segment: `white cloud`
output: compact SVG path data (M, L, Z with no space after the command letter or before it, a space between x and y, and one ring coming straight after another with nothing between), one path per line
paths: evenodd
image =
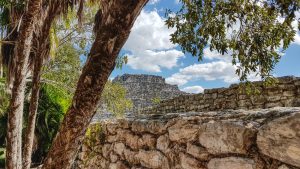
M160 16L157 11L152 11L148 12L143 10L134 25L131 33L123 49L131 53L129 56L128 64L131 68L143 70L151 72L160 72L162 68L166 68L170 69L177 66L177 62L179 58L184 57L184 53L174 48L178 45L173 44L170 40L170 34L174 32L174 29L169 29L165 24L165 19Z
M173 49L172 50L160 51L156 52L151 50L141 51L143 52L138 52L134 53L137 55L129 55L128 64L129 65L134 69L138 69L143 70L150 72L160 72L162 68L166 68L170 69L177 65L177 60L181 57L185 55L180 51Z
M204 80L208 81L217 80L221 80L227 83L231 83L238 82L238 76L235 74L236 66L232 65L233 64L228 62L222 61L218 61L214 62L201 64L195 64L184 68L179 70L179 72L174 74L166 79L166 82L172 84L183 85L189 82L189 81ZM261 79L255 75L257 74L253 73L249 75L249 80L254 81L254 80L258 80Z
M221 54L215 50L211 51L209 47L208 47L203 50L204 54L204 58L211 60L216 60L214 59L221 60L222 60L230 62L232 59L231 52L227 54L221 55L223 54Z
M190 87L186 87L182 89L181 90L188 93L203 93L204 89L202 86L188 86Z
M161 0L150 0L149 3L150 4L152 5L157 3Z

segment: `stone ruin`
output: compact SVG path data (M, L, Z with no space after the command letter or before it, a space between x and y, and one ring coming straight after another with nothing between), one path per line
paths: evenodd
M160 76L149 75L143 74L123 74L125 75L115 77L112 82L121 84L127 91L126 97L131 100L132 100L133 104L134 111L137 111L153 105L153 99L158 98L161 100L165 100L173 98L180 95L184 95L188 94L184 92L179 90L177 85L171 85L166 83L164 78Z
M222 89L213 89L198 95L182 96L162 102L161 104L146 110L142 113L129 118L112 120L104 120L98 123L91 124L89 135L85 140L73 168L102 169L300 169L300 78L292 77L278 78L278 84L271 87L260 86L260 82L256 82L261 88L261 95L247 95L239 90L233 90L237 85Z

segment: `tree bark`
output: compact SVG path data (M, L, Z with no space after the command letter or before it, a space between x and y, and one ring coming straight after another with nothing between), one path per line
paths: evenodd
M30 169L31 161L32 150L34 137L35 128L37 111L38 106L38 102L40 86L40 81L42 66L42 62L43 62L41 58L36 58L34 62L34 69L32 83L32 88L30 104L29 109L28 125L26 129L25 141L24 144L23 163L23 169Z
M21 169L22 165L22 121L23 115L24 97L25 83L27 71L28 60L31 48L34 25L36 21L36 17L41 7L41 0L30 0L28 3L28 9L25 13L23 17L20 29L18 40L14 50L14 56L17 61L14 77L13 88L12 93L12 97L9 108L8 117L7 147L6 148L6 169Z
M61 9L61 5L59 1L55 3L51 3L43 12L42 16L43 16L40 20L40 26L39 31L34 40L33 45L37 49L34 55L34 66L32 82L32 91L29 109L28 125L26 129L26 133L25 137L23 157L23 169L29 169L31 165L32 151L33 144L34 140L34 135L36 123L36 118L38 106L39 93L40 87L40 80L42 71L43 61L49 57L50 45L49 35L52 24L56 17L60 15L62 11Z
M71 168L82 141L87 128L94 114L100 100L101 94L110 74L114 68L116 59L121 49L128 37L133 24L141 10L148 0L100 0L101 7L96 16L94 29L96 36L95 42L93 44L88 58L78 82L76 91L72 101L72 105L69 109L66 115L44 163L43 169L57 169L55 168L67 169Z

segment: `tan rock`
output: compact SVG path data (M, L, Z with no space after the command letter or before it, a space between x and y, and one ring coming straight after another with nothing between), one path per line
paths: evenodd
M300 112L294 113L282 118L276 119L266 124L259 130L257 138L257 144L261 152L266 155L272 158L276 159L285 163L300 167Z
M132 151L128 149L125 149L124 152L124 156L126 161L131 164L135 165L139 164L139 160L137 156L138 152Z
M194 125L186 125L176 128L178 127L170 127L168 130L169 135L169 139L172 141L181 142L195 141L197 139L198 133L198 126Z
M154 149L156 144L156 139L153 135L149 134L144 134L140 139L139 137L138 143L138 147L141 148L145 148L145 147L147 148Z
M279 169L291 169L285 165L282 165L277 168Z
M182 153L179 154L180 160L180 164L182 168L183 169L205 169L203 165L200 163L201 162L192 157L186 154Z
M120 156L123 156L123 153L125 149L125 145L122 143L115 143L114 146L113 151L114 149L114 152Z
M128 167L123 163L120 161L116 162L118 163L110 163L109 168L110 169L129 169L129 167Z
M208 168L209 169L256 169L254 160L246 158L234 157L227 157L225 158L215 158L210 160L207 166Z
M110 161L114 163L118 161L119 159L119 158L115 153L111 152L110 155Z
M142 133L146 132L154 134L162 134L166 132L165 124L159 121L150 121L146 122L140 121L136 121L132 123L132 131L138 133Z
M161 153L158 151L150 151L140 150L138 154L137 153L137 158L138 158L142 166L149 168L157 169L161 169L161 168L165 169L169 169L169 166L167 158Z
M255 131L251 129L237 123L229 122L215 122L211 123L207 123L200 126L199 137L199 141L201 145L207 148L208 152L209 152L213 154L234 153L245 154L249 148L253 143L253 139L255 136Z
M190 144L192 143L187 143L187 148L186 152L196 158L203 161L207 161L208 160L209 154L207 150L203 147L201 147L196 145Z
M156 148L161 151L164 152L168 149L170 142L170 141L167 135L163 135L161 136L157 139L157 143Z

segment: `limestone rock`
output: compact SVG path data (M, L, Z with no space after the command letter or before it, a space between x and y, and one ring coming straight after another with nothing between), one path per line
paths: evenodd
M209 155L208 151L204 148L196 145L190 144L192 143L187 143L187 148L186 152L196 158L200 160L206 161L207 160L208 160Z
M180 164L182 168L183 169L205 169L203 165L197 160L196 159L191 157L186 154L182 153L181 152L179 156L180 158Z
M213 154L234 153L245 154L249 148L253 143L253 141L252 141L255 136L255 131L237 123L221 122L216 122L212 123L207 123L200 126L199 137L199 141L201 145L207 148L208 152L209 152Z
M166 157L161 153L158 151L150 151L140 150L138 154L137 153L137 158L138 158L142 166L149 168L158 169L162 168L167 169L169 168L168 161Z
M279 169L291 169L285 165L282 165L277 168Z
M215 158L210 160L207 166L208 169L256 169L254 160L246 158L234 157L227 157L225 158Z
M285 163L300 167L300 112L294 113L282 118L276 119L266 124L259 130L257 138L257 144L261 152L266 155L281 161Z
M170 143L169 139L167 135L163 135L161 136L157 139L157 143L156 148L161 151L163 152L167 152L166 151L168 148Z
M129 167L128 167L123 163L120 161L116 162L118 163L112 163L109 165L109 169L129 169Z
M184 125L186 126L178 127L170 127L168 130L169 135L169 139L172 141L181 142L193 141L197 139L197 138L199 127L195 125Z

